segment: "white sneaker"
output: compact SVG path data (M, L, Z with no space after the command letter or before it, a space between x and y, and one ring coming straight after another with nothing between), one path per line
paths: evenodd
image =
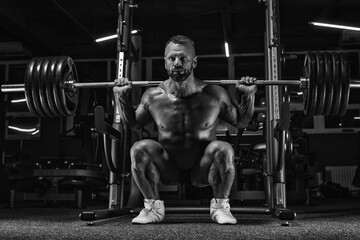
M140 212L138 216L133 219L132 222L134 224L144 224L160 222L164 219L165 213L165 211L164 202L160 200L148 199L144 199L144 204L145 208Z
M210 215L213 221L218 223L219 224L236 224L237 222L236 218L231 214L230 209L229 199L217 199L213 198L211 201L210 208Z

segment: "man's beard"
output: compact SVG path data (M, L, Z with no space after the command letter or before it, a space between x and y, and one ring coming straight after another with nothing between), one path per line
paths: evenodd
M188 69L178 68L176 70L176 68L172 70L170 69L168 70L168 74L171 79L177 82L182 82L186 80L190 76L192 72L192 68Z

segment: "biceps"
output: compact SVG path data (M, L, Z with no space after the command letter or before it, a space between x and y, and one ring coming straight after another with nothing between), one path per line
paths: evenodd
M136 110L135 114L136 116L136 122L140 125L142 126L150 123L151 121L152 123L152 117L148 110L141 104L140 104Z
M222 120L229 123L230 124L234 126L237 126L238 120L238 113L237 109L233 104L229 103L226 104L224 103L221 109L221 111L219 117Z

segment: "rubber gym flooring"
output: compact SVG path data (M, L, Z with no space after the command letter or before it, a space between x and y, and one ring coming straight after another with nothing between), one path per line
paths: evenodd
M343 199L337 198L315 200L312 206L294 205L288 207L296 211L297 215L296 220L289 221L289 226L283 226L285 222L270 215L260 214L234 214L238 221L237 225L220 225L213 223L208 214L194 214L190 213L174 214L167 214L164 222L158 224L142 225L131 225L131 219L135 216L132 215L97 221L94 226L90 226L85 222L79 220L78 216L82 209L73 209L68 206L60 206L46 207L42 205L33 205L27 204L15 209L7 209L3 203L0 209L0 239L129 239L214 239L218 240L227 239L360 239L360 197ZM99 206L92 206L87 209L99 209Z

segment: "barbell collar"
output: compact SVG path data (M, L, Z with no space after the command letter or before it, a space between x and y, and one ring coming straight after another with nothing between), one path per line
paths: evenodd
M360 80L351 80L350 83L350 88L360 88Z

